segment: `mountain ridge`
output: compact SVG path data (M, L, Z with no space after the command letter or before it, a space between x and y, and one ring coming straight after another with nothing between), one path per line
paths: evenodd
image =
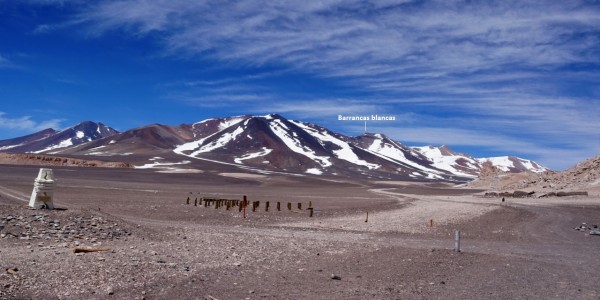
M188 161L203 160L235 165L260 170L302 174L355 176L371 178L417 180L468 181L477 177L484 162L488 161L509 172L521 172L528 171L541 172L547 169L532 161L510 156L490 158L474 158L468 155L455 152L446 146L408 147L380 133L368 133L355 137L346 136L315 124L287 119L276 113L264 116L245 115L232 117L207 119L191 124L171 125L153 124L119 132L101 123L83 122L61 131L49 129L23 137L0 141L0 151L78 156L129 156L146 163L152 159L167 157L174 164L184 158Z

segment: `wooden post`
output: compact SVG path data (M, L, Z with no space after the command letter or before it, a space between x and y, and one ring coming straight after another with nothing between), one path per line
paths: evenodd
M368 221L368 211L366 214L366 218L365 223L369 222Z
M309 217L313 218L311 217L313 217L313 213L314 209L311 207L308 208L309 212Z
M433 227L433 219L430 219L429 222L429 227Z
M302 203L299 203L297 204L298 210L302 210Z
M460 247L460 232L461 231L457 230L455 232L455 251L457 252L461 252Z
M312 208L312 201L309 201L309 203L308 207L311 208Z
M287 205L288 210L290 210L291 212L292 207L292 203L290 202L288 202Z
M277 211L281 211L281 207L280 202L277 202Z
M245 194L243 197L242 208L243 206L243 217L244 219L246 218L246 214L247 198Z
M255 201L253 201L252 210L252 212L255 212L257 207L257 202Z
M269 210L270 202L268 201L266 201L265 206L265 211L268 212Z
M199 199L195 198L194 205L195 206L197 206L197 200Z
M186 204L189 205L190 203L190 197L187 197Z

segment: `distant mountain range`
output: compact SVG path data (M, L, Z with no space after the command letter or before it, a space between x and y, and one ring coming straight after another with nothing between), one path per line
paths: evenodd
M101 123L87 121L61 131L57 131L53 129L46 129L30 135L12 139L0 141L0 151L20 152L37 153L51 153L65 149L74 146L104 138L109 137L119 132Z
M484 158L474 158L468 155L455 152L445 146L408 147L382 134L366 133L357 137L345 136L314 124L286 119L278 114L263 116L244 116L210 119L189 125L170 126L155 124L119 132L101 123L85 122L61 131L48 129L26 136L0 141L0 151L7 152L93 157L102 158L117 156L128 156L139 167L147 168L177 165L183 168L191 168L194 162L203 161L267 172L282 172L300 174L370 177L385 179L447 181L468 181L478 176L484 164L490 164L506 172L544 172L546 168L532 161L511 156Z

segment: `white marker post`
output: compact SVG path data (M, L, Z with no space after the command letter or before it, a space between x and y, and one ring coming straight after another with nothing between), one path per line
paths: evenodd
M37 177L34 182L34 186L31 197L29 202L29 206L33 208L38 208L41 206L48 209L54 209L53 200L53 195L55 183L54 177L52 169L41 168Z
M461 231L457 230L455 232L455 251L457 252L461 252L460 247L460 232Z

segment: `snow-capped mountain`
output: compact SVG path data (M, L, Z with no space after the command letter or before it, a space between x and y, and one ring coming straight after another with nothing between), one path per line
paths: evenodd
M413 170L409 176L415 178L423 177L432 179L441 178L450 174L463 176L463 174L452 173L437 166L431 162L428 158L417 151L398 142L393 140L382 134L372 134L366 133L358 137L354 138L353 142L357 145L379 156L385 157L386 159L402 168L407 168Z
M71 147L86 143L116 134L117 131L101 123L86 121L60 131L56 131L52 129L47 129L31 135L20 138L2 141L0 143L2 150L13 152L21 152L36 153L55 154Z
M483 158L475 158L466 154L456 152L445 146L437 147L427 146L411 148L415 150L427 157L430 162L436 167L450 172L459 175L471 177L477 177L482 169L483 164L487 162L504 172L510 172L515 173L529 171L538 173L549 170L533 161L511 156L507 156Z
M481 164L477 159L465 154L459 153L452 150L446 146L437 147L429 146L424 146L422 147L412 147L412 149L423 155L437 168L445 170L454 174L470 177L475 177L478 175L481 168Z
M212 166L237 167L256 170L319 175L337 175L354 177L409 180L467 181L477 177L484 163L492 164L502 170L512 172L530 171L539 172L547 169L534 162L514 157L478 158L455 152L447 147L408 147L381 134L366 133L357 137L351 137L336 133L318 125L286 119L278 114L263 116L244 116L209 119L189 125L172 126L156 124L136 128L120 133L101 123L85 122L59 132L50 129L32 135L0 142L0 151L40 153L49 154L67 154L71 156L94 156L98 157L127 155L129 159L145 167L151 166L211 163Z
M268 170L299 173L341 175L359 174L376 178L465 180L465 178L435 167L423 155L384 136L367 134L354 138L335 133L321 126L298 121L288 120L278 115L258 116L244 116L221 119L211 119L193 124L194 140L177 147L174 152L195 159L204 159Z
M520 172L529 171L537 173L548 171L548 169L544 167L533 161L520 158L512 156L502 156L498 157L482 158L476 159L482 164L486 162L490 162L494 166L504 172L518 173Z
M345 172L356 172L363 167L367 170L377 169L382 166L375 163L369 163L359 157L368 154L362 149L352 146L324 128L301 122L288 120L278 115L269 115L264 117L245 116L221 119L211 119L197 123L192 126L195 137L194 141L183 144L176 148L175 152L192 158L207 159L271 170L318 174L322 174L325 170Z
M21 137L10 139L0 141L0 151L8 151L12 150L18 152L22 152L24 148L28 145L44 139L57 133L54 129L49 128L32 134Z
M117 156L137 154L145 154L156 155L167 152L171 152L178 145L192 140L193 136L191 125L170 126L158 124L153 124L146 126L139 127L124 132L111 135L105 138L99 139L74 147L62 150L61 153L78 155L105 156Z

